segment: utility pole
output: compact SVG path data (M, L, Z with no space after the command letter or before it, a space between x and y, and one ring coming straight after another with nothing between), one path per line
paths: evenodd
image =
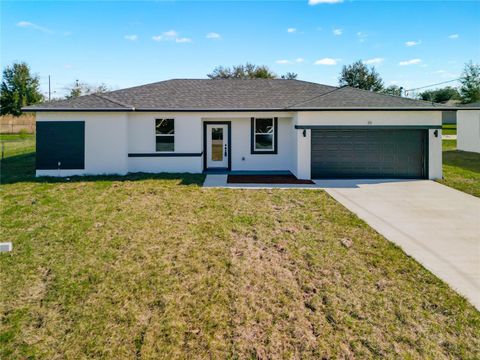
M51 82L50 75L48 75L48 99L50 103L51 100Z

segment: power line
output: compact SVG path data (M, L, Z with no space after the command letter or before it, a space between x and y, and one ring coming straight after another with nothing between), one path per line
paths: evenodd
M431 87L444 84L453 82L458 81L461 79L459 78L451 80L442 82L429 85L416 88L405 90L407 92L414 91Z

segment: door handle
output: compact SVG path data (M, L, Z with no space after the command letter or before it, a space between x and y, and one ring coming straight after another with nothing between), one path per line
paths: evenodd
M227 146L225 143L224 150L224 155L226 158L227 154Z

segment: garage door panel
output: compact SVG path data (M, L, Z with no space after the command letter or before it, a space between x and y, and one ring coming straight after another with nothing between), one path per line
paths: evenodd
M84 169L85 163L85 123L82 121L38 121L36 127L36 170L69 169Z
M425 144L426 134L425 130L365 130L312 130L311 163L312 178L425 178Z

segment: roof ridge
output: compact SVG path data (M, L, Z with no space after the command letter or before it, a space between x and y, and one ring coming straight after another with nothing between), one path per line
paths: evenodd
M103 94L93 93L95 94L90 94L92 95L100 98L111 102L117 105L119 105L128 108L134 108L134 106L129 105L116 100L111 99L111 98L106 96Z

